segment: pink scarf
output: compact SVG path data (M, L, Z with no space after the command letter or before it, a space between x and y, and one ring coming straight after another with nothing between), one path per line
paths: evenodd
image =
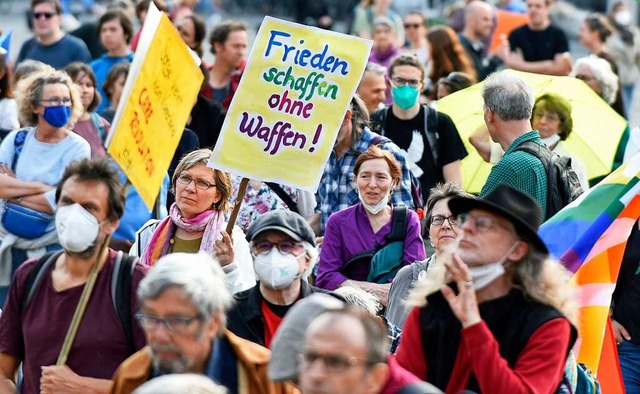
M168 217L161 221L152 236L143 253L141 260L147 265L154 265L159 258L167 254L170 246L170 240L174 233L176 226L188 232L197 232L204 231L199 251L212 255L215 243L220 237L220 233L223 222L223 214L219 211L214 209L205 211L193 218L186 218L182 216L180 211L175 202L170 208L170 213Z

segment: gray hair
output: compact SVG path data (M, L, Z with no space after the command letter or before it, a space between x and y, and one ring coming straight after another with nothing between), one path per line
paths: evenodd
M530 120L535 99L535 95L533 89L519 76L508 70L492 73L485 81L482 93L485 108L489 108L499 116L503 121L522 120Z
M579 59L576 61L570 74L571 77L575 77L580 66L583 65L587 66L593 74L601 89L601 93L600 95L608 104L612 104L615 100L618 92L618 76L613 71L608 61L602 58L594 56L588 56Z
M376 296L362 289L351 286L342 286L333 291L334 293L342 297L347 304L352 305L360 309L365 311L371 315L376 316L382 308L382 306Z
M387 72L387 68L376 63L370 62L368 62L365 68L365 73L369 72L382 76L386 76Z
M225 313L232 303L232 296L227 287L224 272L218 263L214 261L212 257L204 253L191 254L187 253L172 253L161 257L140 283L137 292L138 298L141 306L146 301L156 299L169 288L179 288L186 297L190 299L194 307L196 307L203 318L208 319L218 314L222 317L223 328Z
M170 374L157 377L148 381L136 389L132 394L226 394L228 391L224 387L217 384L207 377L203 375L195 374Z
M358 94L354 94L348 108L352 113L352 123L353 127L352 134L352 146L353 146L363 131L365 127L369 127L370 119L369 113L365 104Z

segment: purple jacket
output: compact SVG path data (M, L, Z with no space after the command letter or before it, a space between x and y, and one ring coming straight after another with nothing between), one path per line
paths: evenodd
M318 267L316 286L330 290L334 290L343 282L348 279L359 280L366 280L367 274L363 268L353 272L353 277L348 278L339 271L349 259L357 254L373 249L376 244L386 245L385 237L391 232L391 220L382 227L375 235L362 204L359 203L331 215L327 222ZM403 264L407 265L418 260L423 260L426 256L423 241L420 234L420 223L416 213L409 210L406 235L404 243L404 253Z

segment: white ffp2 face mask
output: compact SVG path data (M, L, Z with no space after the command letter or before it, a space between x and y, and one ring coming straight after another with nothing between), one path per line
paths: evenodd
M513 250L518 243L515 243L497 262L485 265L473 267L469 267L470 272L473 282L474 288L476 291L485 287L506 272L504 268L504 263L507 257Z
M272 289L281 289L290 286L299 274L299 262L297 257L290 253L283 254L274 246L269 253L259 254L254 257L254 269L261 283Z
M81 253L87 250L95 244L98 236L100 225L96 217L83 208L79 203L60 207L56 210L55 223L59 241L64 250L74 253Z
M371 205L365 202L364 198L363 198L358 189L358 196L360 201L365 209L369 212L374 215L378 213L384 209L388 204L390 197L388 192L379 202L374 205Z

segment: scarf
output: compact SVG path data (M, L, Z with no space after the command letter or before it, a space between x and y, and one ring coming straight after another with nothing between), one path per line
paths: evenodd
M142 262L150 266L154 265L159 258L167 254L170 246L170 240L174 233L176 226L188 232L199 232L204 231L199 251L212 255L215 243L220 237L220 233L223 222L223 213L214 209L205 211L192 218L187 218L183 217L177 205L173 203L168 217L162 220L154 232L142 256Z

